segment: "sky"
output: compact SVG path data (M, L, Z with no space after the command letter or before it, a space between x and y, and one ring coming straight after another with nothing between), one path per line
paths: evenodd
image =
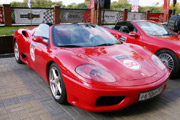
M139 5L142 6L155 6L156 3L159 2L159 5L163 5L163 1L165 0L139 0ZM76 3L76 4L84 2L84 0L50 0L53 1L57 1L55 2L62 1L64 5L68 5L72 3ZM0 4L9 4L10 2L15 1L21 2L24 0L0 0ZM111 2L115 1L119 1L117 0L111 0ZM179 2L180 4L180 0L176 0ZM169 0L172 1L174 0Z

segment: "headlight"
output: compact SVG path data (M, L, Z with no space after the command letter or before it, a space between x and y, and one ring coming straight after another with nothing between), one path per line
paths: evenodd
M95 65L91 64L83 64L85 65L81 65L76 68L76 72L83 77L88 79L92 79L99 82L115 82L116 80L112 75L103 69Z
M164 64L162 62L157 56L153 54L151 57L152 61L162 70L164 70L166 68Z

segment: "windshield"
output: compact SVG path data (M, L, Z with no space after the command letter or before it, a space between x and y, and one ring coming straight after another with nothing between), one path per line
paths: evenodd
M117 39L103 28L95 25L81 24L68 24L66 25L57 25L53 27L53 43L55 46L62 47L88 47L103 46L107 46L116 44L120 43Z
M137 21L136 23L146 34L151 36L158 35L175 35L177 34L172 31L166 28L162 25L152 21L153 22L147 21Z

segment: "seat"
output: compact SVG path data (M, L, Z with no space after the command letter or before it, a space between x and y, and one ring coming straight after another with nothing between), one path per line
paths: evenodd
M125 33L129 33L130 31L128 27L129 26L121 26L119 30L121 32Z

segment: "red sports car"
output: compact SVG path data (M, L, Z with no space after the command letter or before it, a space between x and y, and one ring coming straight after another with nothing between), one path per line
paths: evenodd
M37 27L26 29L20 29L15 32L14 39L14 46L15 58L18 63L25 63L42 76L46 82L50 85L50 89L55 100L60 103L64 103L68 102L76 106L89 111L93 111L97 112L102 111L110 111L122 109L136 102L146 100L155 97L164 91L170 73L163 63L155 55L139 46L120 42L112 35L103 28L95 25L85 24L68 24L52 25L42 24Z
M179 74L180 70L180 36L176 33L170 30L162 25L152 21L148 21L143 20L139 21L134 21L118 22L115 26L111 26L104 29L108 30L111 33L117 38L125 42L139 45L147 49L157 55L163 62L163 63L167 65L167 66L171 71L171 77L174 78Z

